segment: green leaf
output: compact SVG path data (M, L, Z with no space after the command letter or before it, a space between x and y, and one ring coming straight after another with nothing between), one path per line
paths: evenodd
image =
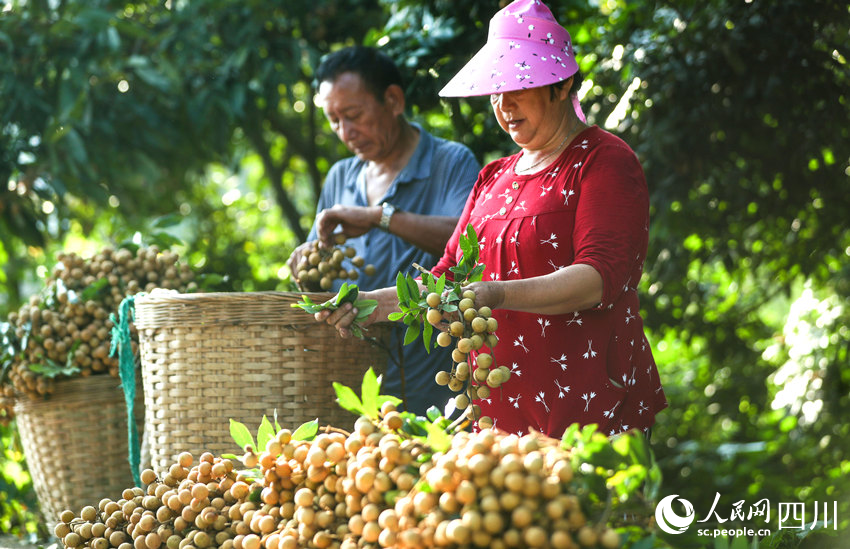
M422 336L426 351L430 354L430 350L434 347L435 343L436 342L432 342L434 327L427 321L423 323L423 329Z
M439 278L436 283L435 288L435 292L442 295L443 290L445 289L446 279L445 273L443 273Z
M262 489L258 487L249 494L248 499L250 501L254 503L260 503L261 501Z
M166 232L157 232L149 236L149 243L157 245L162 249L167 249L182 245L184 241Z
M479 264L468 274L467 278L467 282L477 282L483 280L483 274L485 267Z
M258 452L264 451L269 441L275 438L276 433L271 423L264 414L257 432L257 438Z
M403 345L406 345L411 343L416 340L419 335L420 331L420 327L419 322L414 319L414 322L409 325L405 332Z
M379 395L377 401L379 410L382 408L384 403L389 402L393 403L396 407L400 406L403 402L400 398L390 395Z
M354 303L354 306L358 309L358 313L356 317L357 320L362 320L368 318L377 307L379 303L375 300L369 299L362 299L364 300L359 300Z
M360 400L352 389L337 382L333 382L333 386L337 396L337 401L342 408L349 411L360 415L364 414L363 406Z
M397 295L400 302L405 302L409 301L409 294L407 284L403 273L399 272L396 278L396 285Z
M301 302L291 304L291 307L300 308L311 314L314 314L328 308L324 305L318 304L309 304Z
M393 321L397 321L404 317L404 313L402 312L393 312L388 315L388 320Z
M437 407L432 405L426 411L426 415L429 420L433 422L437 420L442 417L442 413Z
M466 233L467 249L464 254L472 261L477 262L478 261L479 249L477 235L472 224L468 224Z
M82 290L80 297L81 300L86 301L90 300L94 298L109 285L109 281L106 277L102 277L92 283Z
M252 435L245 425L243 423L236 421L231 418L230 421L230 435L238 447L244 450L248 446L249 446L256 451L257 448Z
M349 302L353 303L356 299L358 292L357 286L343 282L338 293L331 301L336 307L338 307L345 303Z
M361 387L361 397L363 405L363 413L367 416L373 419L377 419L379 414L378 401L378 397L380 390L380 382L371 366L364 375Z
M314 439L318 432L319 424L318 418L309 422L305 423L298 427L292 435L292 440L303 441Z
M425 422L425 427L428 432L427 439L427 443L435 452L445 452L451 447L451 437L443 430L429 422Z
M418 283L416 281L412 276L408 275L407 278L407 283L410 297L413 298L415 297L417 300L421 297L420 293L421 294Z
M39 363L32 363L28 365L30 371L48 378L53 378L59 375L67 375L69 376L79 372L79 368L72 372L66 372L54 362L48 359L47 364Z

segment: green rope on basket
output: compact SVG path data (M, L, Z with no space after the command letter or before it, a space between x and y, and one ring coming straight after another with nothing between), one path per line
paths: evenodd
M111 332L110 356L115 356L116 349L118 351L119 365L119 373L127 407L128 439L128 459L134 481L136 486L142 487L139 469L141 459L139 434L135 418L136 378L135 367L135 358L132 347L130 324L134 319L134 296L127 296L121 303L119 307L119 316L117 320L114 313L110 315L113 325Z

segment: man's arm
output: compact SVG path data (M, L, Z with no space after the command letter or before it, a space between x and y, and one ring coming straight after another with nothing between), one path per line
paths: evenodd
M390 219L388 232L433 255L442 255L446 244L456 225L458 218L450 216L437 216L418 214L397 209ZM380 225L382 206L371 206L367 207L335 205L331 208L323 210L316 219L317 234L320 240L329 245L332 240L332 235L338 226L342 226L342 232L349 237L359 236Z
M443 254L445 247L457 224L459 217L447 216L430 216L397 210L390 219L388 232L401 238L428 253L438 257Z

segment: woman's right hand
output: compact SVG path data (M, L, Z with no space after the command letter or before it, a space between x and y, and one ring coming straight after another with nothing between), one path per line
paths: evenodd
M357 299L374 299L379 303L374 311L366 318L358 322L361 327L366 327L377 322L387 322L389 314L398 310L398 300L395 286L367 292L360 292ZM342 338L346 338L352 335L351 326L355 321L358 311L351 303L345 303L334 311L325 310L314 314L315 321L326 323L336 328Z

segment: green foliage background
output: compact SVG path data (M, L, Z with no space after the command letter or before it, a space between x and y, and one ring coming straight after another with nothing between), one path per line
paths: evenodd
M623 137L640 155L652 193L651 243L646 275L640 284L643 312L670 403L653 432L653 446L664 475L664 494L682 494L704 514L718 492L724 510L737 501L839 501L843 530L850 519L850 422L850 334L850 229L850 68L850 9L845 3L822 0L591 1L553 0L547 3L571 32L587 82L582 102L590 120ZM485 40L488 20L500 5L494 0L429 0L209 0L204 2L8 0L0 3L0 310L2 317L39 289L60 249L89 254L104 244L145 237L160 217L178 220L170 230L185 243L179 252L202 271L228 276L226 290L291 289L283 263L311 225L316 197L329 165L346 154L312 102L312 68L322 54L346 44L380 44L399 61L408 80L409 115L442 136L467 143L483 163L516 149L497 127L485 99L439 101L436 92ZM0 530L19 534L37 532L34 501L12 426L0 430Z

